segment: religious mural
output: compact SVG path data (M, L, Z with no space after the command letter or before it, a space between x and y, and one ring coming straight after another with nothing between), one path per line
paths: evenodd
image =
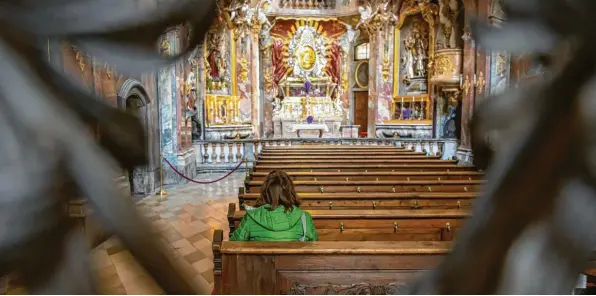
M491 64L490 89L490 95L497 95L502 93L509 87L510 73L511 55L505 52L492 52L490 56Z

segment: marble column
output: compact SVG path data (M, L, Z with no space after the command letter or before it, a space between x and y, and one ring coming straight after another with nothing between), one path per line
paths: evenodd
M190 178L196 177L196 157L192 146L188 138L189 135L187 123L185 119L186 111L185 98L181 91L181 82L185 81L185 68L183 62L177 62L176 64L160 69L158 75L158 92L160 108L160 117L161 149L163 157L167 159L179 172ZM161 45L162 52L167 55L171 55L181 50L184 45L181 39L181 28L178 27L167 32L163 38ZM162 161L164 184L176 184L184 182L184 178L170 168L168 164Z
M379 46L383 47L382 46L382 42L380 32L376 30L369 30L369 42L370 46L369 67L369 89L368 106L367 133L369 138L375 137L376 131L377 105L378 105L377 90L377 78L379 63Z
M260 74L259 41L259 35L261 28L260 24L259 26L253 26L250 37L251 41L250 60L249 65L250 65L249 69L251 84L251 123L253 127L254 135L255 138L260 138L261 135L260 118L260 93L259 83L260 79Z
M463 55L463 69L462 74L463 78L462 93L461 135L460 140L460 144L457 151L456 156L462 163L471 163L473 159L471 147L471 141L470 122L474 109L476 93L474 76L476 72L476 49L475 42L472 38L468 25L465 26L463 38L464 42ZM477 0L463 0L465 14L464 17L467 25L473 19L477 17L478 9Z
M253 107L253 90L252 85L251 60L252 39L248 31L243 34L237 29L234 37L237 38L236 43L236 81L237 81L236 85L232 86L237 88L238 102L238 106L239 118L242 123L252 123L253 121L252 111Z

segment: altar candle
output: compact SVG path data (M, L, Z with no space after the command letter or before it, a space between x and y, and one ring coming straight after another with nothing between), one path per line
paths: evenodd
M463 83L462 80L462 74L460 74L459 77L459 85L461 89Z

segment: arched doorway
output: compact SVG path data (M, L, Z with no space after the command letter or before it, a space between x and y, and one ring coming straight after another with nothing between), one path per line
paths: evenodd
M149 149L152 138L150 134L148 134L149 118L149 107L150 101L144 86L139 81L132 79L128 79L122 86L118 94L117 101L118 107L125 110L139 118L145 130L147 137L147 148ZM132 196L144 196L152 193L154 180L149 175L150 170L146 167L138 167L129 172L127 172L130 184L131 192ZM152 159L151 151L149 151L150 162L149 167L151 167L151 157Z

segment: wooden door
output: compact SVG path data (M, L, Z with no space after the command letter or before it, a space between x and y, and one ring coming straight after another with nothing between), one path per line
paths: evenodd
M367 128L368 120L368 91L354 91L354 125L360 125L358 136L359 136L360 132L364 132L368 130Z

